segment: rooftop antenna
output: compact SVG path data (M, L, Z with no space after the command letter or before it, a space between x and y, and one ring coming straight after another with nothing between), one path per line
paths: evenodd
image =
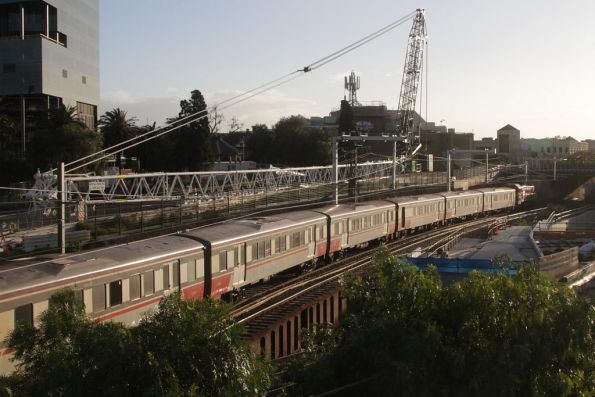
M350 75L345 77L345 88L349 93L349 102L353 108L353 106L361 106L357 99L357 92L360 88L360 77L356 75L353 70Z

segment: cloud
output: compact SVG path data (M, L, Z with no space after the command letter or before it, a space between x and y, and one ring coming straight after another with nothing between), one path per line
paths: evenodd
M300 114L306 117L324 115L328 113L328 109L317 102L312 100L290 96L281 90L274 89L225 108L234 101L221 105L221 112L225 119L222 131L226 131L228 125L232 118L237 118L247 129L255 124L262 123L272 125L282 117ZM179 111L179 101L187 97L187 91L181 90L182 94L150 98L138 98L123 91L110 92L102 96L100 107L100 114L115 107L119 107L138 119L139 124L149 124L155 122L159 125L163 125L167 119L176 116ZM213 105L242 94L244 91L234 90L220 90L203 94L209 107Z
M115 103L128 104L137 103L138 101L129 93L123 90L113 91L107 92L103 94L101 99L107 101Z

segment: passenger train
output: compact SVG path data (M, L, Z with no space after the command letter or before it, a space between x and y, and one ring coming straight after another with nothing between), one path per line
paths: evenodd
M515 208L532 197L533 186L512 186L404 197L397 197L354 204L341 204L254 218L240 219L122 245L35 262L13 261L0 265L0 341L4 340L15 326L21 323L36 324L39 315L47 309L50 296L63 287L72 288L83 304L88 315L98 321L113 320L135 326L145 311L155 308L161 297L179 289L186 299L201 299L206 296L220 297L244 286L256 283L284 270L308 263L332 259L347 249L364 245L372 241L394 239L416 230L438 226L455 220ZM0 344L0 373L6 373L12 366L8 359L11 352Z

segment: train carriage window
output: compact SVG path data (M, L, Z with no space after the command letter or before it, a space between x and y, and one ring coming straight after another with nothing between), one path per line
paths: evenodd
M305 236L307 239L307 241L311 241L311 229L309 228L308 227L305 231Z
M223 251L219 253L219 266L220 270L227 270L227 251Z
M196 280L196 261L195 259L191 259L187 265L187 278L189 282Z
M154 292L154 271L148 271L143 274L143 296L147 296L153 294Z
M83 289L79 289L75 291L75 297L78 302L81 303L83 308L85 307L84 296L84 291Z
M258 258L260 259L265 257L265 246L264 241L260 241L259 243L258 241Z
M119 305L122 303L122 280L118 280L109 283L109 306L111 307Z
M99 312L105 310L106 306L106 293L105 284L100 284L102 285L97 285L93 287L92 293L93 303L93 312Z
M168 265L164 265L162 271L163 269L163 289L166 290L170 288L170 266Z
M279 250L279 252L284 252L286 249L286 236L283 235L283 236L278 237L277 241L277 245Z
M301 231L300 234L300 246L304 245L305 243L305 231Z
M179 261L175 261L174 263L173 261L173 278L172 276L173 282L173 287L179 287L180 285L180 265Z
M267 257L271 255L271 240L269 239L268 238L265 242L265 257Z
M251 244L252 257L252 261L258 259L258 244L255 242Z
M141 275L139 274L135 274L130 277L129 286L130 290L129 294L131 300L139 299L141 294ZM164 289L166 289L169 287L165 287L165 271L164 273Z
M15 308L14 313L14 322L16 327L20 325L27 326L33 326L33 304L29 303Z
M234 266L236 266L240 265L240 251L238 246L236 246L234 247L233 256L233 260Z
M340 233L340 224L341 223L337 222L333 224L333 236L339 235Z
M196 269L197 279L200 278L204 278L204 260L199 259L199 260L196 261Z
M299 246L300 238L300 232L295 232L291 234L290 245L290 249L295 248Z

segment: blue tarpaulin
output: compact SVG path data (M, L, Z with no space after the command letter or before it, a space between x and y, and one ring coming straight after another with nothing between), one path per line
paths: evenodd
M429 265L433 265L442 273L468 273L474 270L482 272L489 272L491 273L502 272L502 269L494 268L491 260L477 259L447 258L425 257L409 257L405 258L412 264L415 265L422 270L426 270ZM511 268L506 270L508 274L512 275L517 273L517 269Z

